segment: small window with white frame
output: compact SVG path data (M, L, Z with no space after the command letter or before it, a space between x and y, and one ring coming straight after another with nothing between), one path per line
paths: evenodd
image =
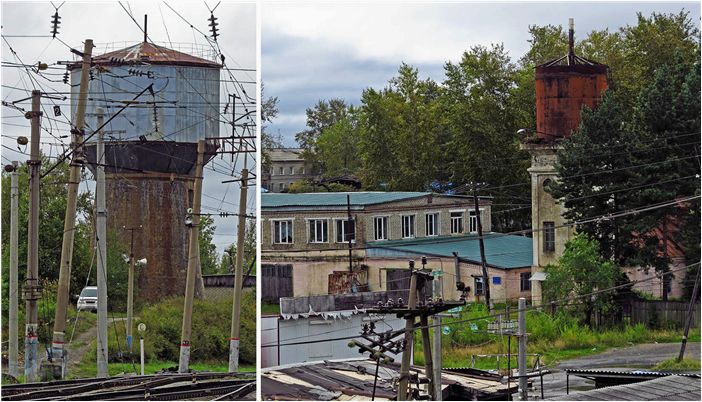
M284 167L280 166L282 167L279 167L279 175L284 175Z
M464 229L464 211L450 211L451 227L451 234L459 234L463 233Z
M475 210L471 210L470 212L469 210L469 232L472 233L476 233L478 229L477 218L475 212ZM479 209L481 216L483 212L483 209ZM482 220L482 215L481 218Z
M308 231L309 235L308 242L311 243L328 243L328 219L309 219L308 222Z
M389 240L388 229L388 216L375 216L374 219L374 238L377 242L377 240Z
M425 216L426 232L426 236L438 236L440 233L440 220L438 211L431 213L427 213Z
M338 219L335 221L336 231L336 243L345 243L349 241L354 242L356 238L355 227L355 220L353 219L350 220L346 219Z
M273 244L293 244L293 223L292 218L288 220L273 220Z
M415 215L404 215L401 217L402 223L402 238L414 238L416 230L415 229Z

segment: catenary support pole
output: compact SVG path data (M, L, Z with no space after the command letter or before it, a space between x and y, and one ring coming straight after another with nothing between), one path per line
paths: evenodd
M41 92L35 89L32 93L32 108L27 117L31 119L30 158L28 162L30 179L30 189L28 235L27 267L26 281L23 292L23 297L26 301L25 314L25 353L24 357L25 367L25 382L32 382L36 381L38 365L37 359L38 339L38 316L37 301L39 297L40 289L38 278L38 271L39 261L38 257L39 239L39 209L41 157L40 152L40 118L42 114L40 107Z
M433 376L435 380L434 385L434 400L438 401L442 401L441 379L442 367L441 318L439 314L435 314L433 317L433 350L432 354L434 361L433 368L434 372ZM443 275L443 271L434 271L442 273L439 275L434 277L433 286L434 300L443 299L443 291L442 287Z
M436 400L435 393L436 395L436 390L435 386L436 384L434 375L432 350L429 333L429 326L428 317L425 315L421 315L420 320L422 340L423 349L425 365L425 373L429 381L429 394L432 400Z
M179 373L187 373L189 369L190 346L192 326L192 315L195 286L195 279L198 260L198 249L200 210L205 146L205 140L199 140L197 147L197 159L195 169L195 179L193 195L192 219L189 230L190 234L189 239L189 247L184 306L181 337L179 364Z
M404 401L408 400L409 369L412 351L413 339L415 323L415 317L408 317L406 320L406 324L404 338L404 344L405 346L402 357L399 382L397 396L397 401ZM408 307L409 310L413 310L416 308L417 290L417 276L414 270L414 261L409 261L409 267L411 274L409 294Z
M107 313L107 251L107 236L106 223L107 219L105 181L105 154L104 133L101 129L97 135L96 159L97 163L96 170L96 224L97 246L97 294L98 298L97 305L97 352L96 357L98 378L104 378L109 376L108 370ZM104 120L104 112L103 108L96 108L97 126L101 127Z
M519 310L518 319L519 341L518 360L519 382L519 394L520 400L528 400L527 380L526 373L527 375L526 360L527 339L526 326L526 299L522 297L523 298L519 298L518 306Z
M482 273L483 283L485 295L486 305L489 313L491 309L490 286L489 279L486 260L482 227L480 210L479 209L479 203L477 195L476 188L473 188L474 208L476 217L477 229L481 259Z
M136 260L134 252L134 230L142 230L142 225L131 227L132 228L123 227L123 230L130 230L130 253L128 263L128 279L127 302L127 318L125 331L126 341L129 353L131 354L132 350L133 332L133 314L134 292L134 286L135 266Z
M11 185L10 216L10 238L9 255L10 259L9 292L9 323L8 362L9 374L15 377L19 376L18 355L18 205L19 189L18 182L17 161L13 161L11 165L13 171L10 173Z
M69 297L73 247L75 232L75 225L78 189L80 182L80 176L84 161L82 148L73 149L73 155L71 160L67 195L67 203L64 224L59 276L56 302L52 349L53 359L63 367L62 374L66 366L64 346L64 341L67 309ZM84 45L78 101L74 121L75 125L72 129L72 140L74 148L83 142L83 132L85 124L85 112L88 98L89 80L93 43L92 39L86 39Z
M697 294L700 284L700 272L702 269L698 263L697 268L697 273L693 290L691 296L690 302L688 308L685 327L684 332L681 343L681 347L679 355L676 361L680 362L683 360L685 352L688 335L692 320L693 316L693 312Z
M239 366L240 323L241 309L241 301L243 289L243 279L244 273L243 267L244 263L246 220L246 213L248 182L248 171L245 167L241 172L241 182L239 206L239 212L237 232L237 244L235 274L235 282L233 300L232 318L230 336L229 342L230 346L229 361L229 372L238 372Z

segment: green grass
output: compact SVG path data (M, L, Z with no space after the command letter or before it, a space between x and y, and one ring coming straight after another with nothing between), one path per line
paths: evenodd
M132 374L136 373L140 374L140 366L137 355L134 364L130 363L109 363L108 368L110 376L125 374ZM79 366L77 371L73 373L69 373L70 378L83 378L94 377L96 374L96 361L89 359L85 359ZM228 362L212 362L206 363L198 362L189 365L190 369L194 371L203 371L228 372ZM171 362L156 361L152 362L145 362L144 374L154 374L159 372L164 369L178 368L178 362ZM256 368L254 364L240 367L240 372L255 372Z
M551 366L565 360L597 354L614 347L623 347L644 343L671 343L680 342L683 330L670 328L656 329L649 329L642 325L626 325L620 328L603 330L593 330L579 324L576 319L564 312L553 317L545 313L533 311L527 314L528 346L528 353L540 353L542 363ZM443 321L444 326L449 323L451 334L442 336L444 367L463 367L471 365L471 355L488 354L507 354L507 337L485 333L488 321L482 318L489 315L483 305L474 305L466 308L458 319L448 319ZM476 358L474 367L484 369L494 369L498 366L495 358ZM419 364L423 364L423 357L419 331L415 337L415 361ZM700 328L690 330L689 338L690 342L700 342ZM512 338L512 353L516 356L517 346L517 338ZM506 368L506 359L501 357L500 368ZM516 365L516 357L512 361L512 365ZM452 321L459 321L454 325L450 325ZM471 324L477 325L475 329L471 328ZM512 314L512 318L516 318L516 314ZM470 323L464 322L470 319Z
M261 306L261 314L264 315L276 315L280 314L280 305L278 304L266 303L262 303Z
M685 358L680 362L677 361L677 358L673 358L661 362L654 366L653 369L659 371L693 371L700 372L701 365L699 360L695 359Z

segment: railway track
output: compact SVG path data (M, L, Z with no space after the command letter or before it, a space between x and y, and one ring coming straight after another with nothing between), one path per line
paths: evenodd
M2 399L9 401L32 400L184 400L192 399L203 400L237 400L256 391L255 375L251 373L244 374L205 372L203 373L173 374L161 374L141 376L129 376L104 379L86 379L55 381L43 383L34 383L3 386L1 391Z

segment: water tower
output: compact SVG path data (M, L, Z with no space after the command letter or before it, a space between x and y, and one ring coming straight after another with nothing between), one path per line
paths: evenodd
M580 124L582 106L595 109L607 87L607 66L575 55L573 19L569 19L569 50L567 55L545 63L536 67L536 136L523 141L522 148L531 154L532 163L528 171L531 175L532 229L541 229L533 232L532 299L534 304L541 304L541 282L543 278L543 269L546 265L557 262L565 248L565 244L575 232L573 228L561 227L565 222L562 216L564 211L562 205L556 202L546 190L548 184L557 179L557 173L554 166L556 162L556 154L563 140L570 137Z
M95 111L99 107L105 111L105 122L127 104L125 109L105 127L107 219L109 233L116 233L121 244L128 251L132 246L136 259L147 258L148 264L136 274L140 297L152 301L171 295L182 295L184 291L187 265L188 231L184 221L186 212L191 205L198 140L208 137L217 137L219 132L220 64L207 59L153 44L146 41L94 57L86 113L86 122L92 129L97 127ZM69 66L72 84L80 82L80 62ZM86 156L90 165L95 162L95 145L89 141L86 145ZM71 96L73 113L77 104L78 88L75 84ZM215 152L213 146L208 146L207 162ZM150 85L153 90L133 98Z

